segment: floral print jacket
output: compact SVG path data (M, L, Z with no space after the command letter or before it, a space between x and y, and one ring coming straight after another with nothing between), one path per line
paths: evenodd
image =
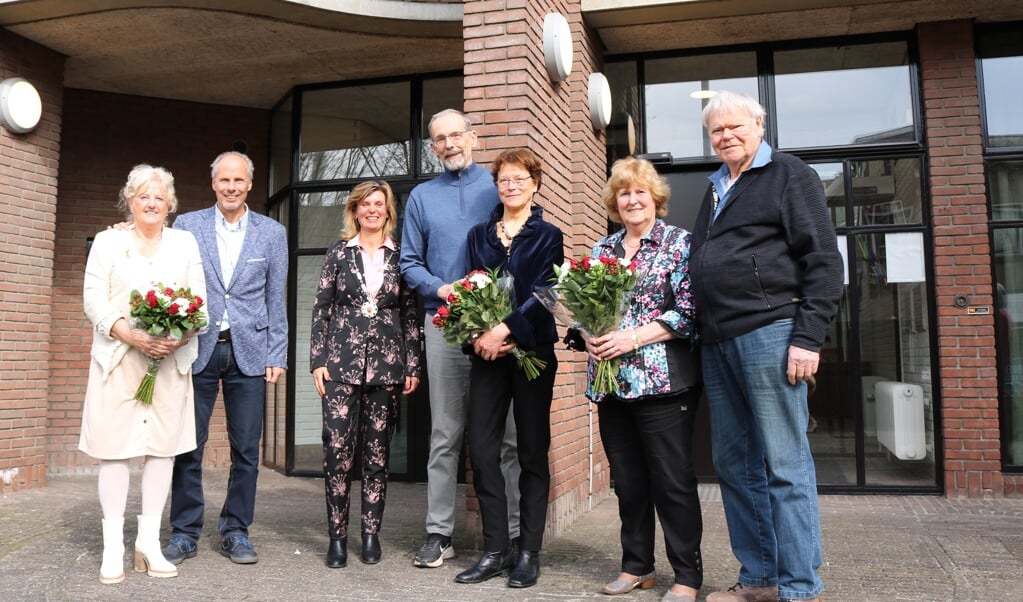
M417 306L414 294L401 277L398 264L399 251L386 246L380 247L386 255L383 282L377 296L378 311L374 317L366 317L360 309L368 299L362 284L363 261L358 246L348 246L342 241L336 241L326 253L313 309L310 339L310 371L326 365L331 381L359 385L403 385L405 376L421 376L423 336L417 313Z
M625 401L678 393L699 385L701 381L699 357L693 341L695 312L691 293L688 266L691 234L685 229L669 225L658 219L644 238L634 258L640 275L619 328L626 330L656 321L674 333L677 338L640 347L638 352L622 356L617 397ZM622 242L625 232L621 230L598 241L591 250L594 257L624 257ZM588 366L588 397L598 403L603 397L591 390L597 364L590 358Z

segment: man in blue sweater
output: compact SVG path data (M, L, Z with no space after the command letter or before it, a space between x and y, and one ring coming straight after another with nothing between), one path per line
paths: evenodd
M446 109L432 116L428 127L432 150L443 163L445 171L437 177L414 188L410 194L404 214L400 261L401 271L406 281L423 299L426 312L425 346L431 415L431 434L428 464L428 505L426 521L427 539L413 559L413 566L435 568L456 555L450 541L453 530L459 459L466 423L470 360L459 347L448 345L441 331L431 326L433 316L452 291L452 284L468 273L466 244L468 232L472 226L485 221L500 200L490 172L472 162L472 152L478 138L467 116L455 109ZM519 530L519 471L514 420L508 420L502 450L502 467L505 477L509 516L510 537L515 541Z

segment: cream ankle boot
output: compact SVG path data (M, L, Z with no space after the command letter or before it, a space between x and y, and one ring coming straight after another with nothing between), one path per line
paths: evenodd
M123 556L124 552L123 531L123 517L114 519L103 519L102 523L104 547L100 572L100 583L105 584L115 584L124 580Z
M135 544L134 569L137 572L146 572L149 576L162 578L178 576L177 568L163 557L159 538L160 516L140 516L138 518L138 532Z

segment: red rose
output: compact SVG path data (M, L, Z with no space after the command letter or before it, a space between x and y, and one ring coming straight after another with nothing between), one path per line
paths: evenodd
M457 300L457 296L453 293L449 293L446 300L449 303L453 303Z
M195 303L199 306L201 306L203 302L202 298L199 296L195 296Z
M437 316L444 318L448 317L451 314L446 306L442 306L438 308L437 312Z
M591 257L589 256L585 256L582 260L582 266L584 270L589 270L591 267Z
M179 312L179 307L177 303L172 303L168 308L167 310L169 315L175 315Z

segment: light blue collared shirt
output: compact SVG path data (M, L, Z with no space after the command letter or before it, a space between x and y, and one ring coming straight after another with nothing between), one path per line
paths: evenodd
M734 188L734 184L741 178L742 174L732 183L728 164L723 164L719 169L708 177L718 197L717 207L711 219L712 223L717 218L728 201ZM766 141L761 141L753 160L747 170L764 166L771 162L772 148Z
M241 252L249 219L249 210L246 204L245 212L239 221L233 224L228 223L222 212L218 208L216 212L215 228L221 268L226 290L229 286ZM230 327L226 305L221 324L221 332L230 328Z

